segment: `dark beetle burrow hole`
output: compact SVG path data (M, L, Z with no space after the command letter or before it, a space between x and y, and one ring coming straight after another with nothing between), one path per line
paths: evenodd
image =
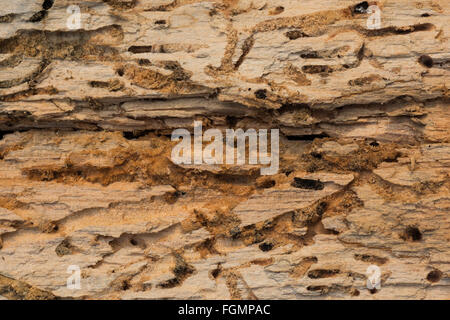
M233 228L229 231L230 235L233 239L237 239L241 235L241 231L239 227L235 227Z
M388 262L389 259L388 258L380 257L375 255L365 254L360 254L356 253L358 254L354 254L354 259L357 260L365 262L369 262L369 263L378 265L382 265Z
M423 55L419 57L418 62L422 65L428 68L434 67L433 66L433 60L430 56L426 55Z
M428 13L424 13L420 16L423 17L430 17L430 14Z
M314 51L313 52L309 52L300 54L300 57L304 59L316 59L321 57L319 55L318 52Z
M276 7L270 11L270 14L273 15L277 15L283 12L286 9L282 6L278 6Z
M57 232L59 229L58 225L53 222L50 222L43 225L41 225L41 230L46 233L50 233Z
M315 139L319 139L329 137L329 135L325 133L319 133L321 134L302 135L289 135L285 137L290 141L314 141Z
M264 188L271 188L275 186L276 184L277 183L273 180L267 180L267 182L261 186Z
M140 131L126 131L122 132L122 135L125 139L130 140L136 140L148 134L150 132L146 130L142 130Z
M261 99L266 99L267 95L267 90L265 89L260 89L258 90L254 93L256 97L256 98Z
M155 21L155 24L160 24L158 25L165 24L166 24L166 20L159 20Z
M309 37L308 35L303 32L299 30L293 30L285 33L285 36L291 40L295 40L299 38L308 37Z
M318 152L313 151L313 152L310 153L310 155L316 159L320 159L318 160L322 159L322 154Z
M331 73L333 72L333 68L327 65L305 65L302 67L302 71L309 74L327 73ZM343 65L344 68L349 68L349 66L347 65Z
M33 15L28 21L29 22L34 22L32 23L38 22L44 19L47 15L47 11L45 10L41 10Z
M136 54L139 53L148 53L152 51L152 46L132 46L128 48L128 51Z
M319 203L316 208L316 213L320 216L322 216L328 207L328 203L323 201Z
M0 131L0 140L2 140L6 134L10 134L15 132L13 131Z
M136 139L136 138L133 132L123 132L122 134L125 139L130 140Z
M220 272L220 271L219 269L216 269L212 270L211 274L214 279L217 278Z
M174 195L177 197L185 196L186 194L186 192L185 191L181 191L177 190Z
M265 179L263 180L256 183L258 184L256 184L258 188L264 188L266 189L274 187L276 184L276 182L274 180L270 179Z
M326 278L331 277L340 273L340 270L336 269L315 269L317 270L312 270L308 272L308 277L312 279Z
M416 227L411 226L407 227L401 237L404 240L414 241L418 241L422 240L422 234L418 228Z
M174 276L175 274L176 279L181 279L185 276L191 274L195 271L192 266L188 265L184 260L178 260L176 263L176 265L173 270Z
M426 23L422 24L414 25L413 32L422 31L429 31L433 30L435 26L433 24L429 23ZM396 32L399 34L405 34L401 32L403 31L401 31L400 30ZM404 30L403 32L405 32Z
M142 58L138 60L138 64L141 66L147 66L151 65L151 64L150 60L143 58Z
M219 263L216 268L211 271L211 276L215 279L219 276L222 270L221 267L220 263Z
M68 239L64 239L56 248L55 251L58 256L70 255L72 253L72 249L73 247L70 243Z
M324 183L319 180L305 179L295 177L293 182L290 185L296 188L306 189L313 190L322 190L324 187Z
M362 14L367 12L367 10L369 7L369 5L367 1L363 1L365 2L357 3L359 4L355 5L353 12L358 14Z
M272 250L274 245L272 243L268 242L264 242L259 245L260 250L264 251L264 252Z
M128 281L126 280L124 280L121 284L120 289L121 287L121 290L125 291L129 289L130 289L131 286L130 285Z
M373 147L378 147L379 145L380 144L376 141L372 141L372 143L371 141L369 145Z
M106 88L110 85L109 84L108 82L100 81L90 81L89 84L91 87L98 88Z
M136 240L132 238L131 240L130 238L130 243L134 246L138 245L138 244L137 240Z
M369 289L369 291L372 295L373 294L377 293L377 289L375 288L371 288L373 289Z
M321 285L318 285L316 286L311 285L306 288L309 291L319 291L323 293L327 292L329 289L329 287Z
M359 296L360 294L359 290L355 288L353 289L352 289L350 293L352 297L353 296Z
M159 284L158 283L158 287L166 289L171 288L173 288L179 285L180 283L180 279L176 278L172 278L174 279L170 279Z
M407 235L414 241L420 241L422 238L422 234L418 228L416 227L408 227L406 230Z
M124 70L123 69L119 69L116 71L119 76L123 76L124 74Z
M236 125L239 119L237 117L231 116L226 116L225 119L226 123L229 127L234 128Z
M439 270L436 269L429 272L426 278L427 280L434 283L435 282L439 282L441 280L443 273Z
M53 6L54 2L54 0L45 0L42 5L42 7L44 10L48 10Z

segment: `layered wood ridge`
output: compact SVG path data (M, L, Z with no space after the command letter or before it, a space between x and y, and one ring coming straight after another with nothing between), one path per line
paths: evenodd
M1 3L0 15L0 298L13 299L231 299L450 299L450 118L449 97L450 61L449 38L450 4L444 0L417 1L399 0L368 2L381 8L381 28L367 29L368 12L357 9L358 1L236 0L106 0L78 1L20 0ZM205 128L280 129L280 169L274 176L261 176L258 165L178 165L171 161L171 134L177 127L192 130L195 119ZM381 267L381 290L368 290L366 269L372 264ZM81 268L81 290L71 290L66 286L70 264ZM67 28L70 4L81 8L81 28L73 31Z

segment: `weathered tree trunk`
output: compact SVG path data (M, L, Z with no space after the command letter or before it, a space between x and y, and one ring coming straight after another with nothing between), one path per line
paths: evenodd
M445 0L414 1L397 0L362 3L355 1L317 0L104 0L80 1L58 0L3 1L0 7L0 248L0 295L8 299L70 297L80 298L263 299L450 299L450 219L449 37L450 3ZM178 165L171 161L171 132L177 128L192 129L194 120L202 121L204 128L280 129L280 167L277 175L261 176L258 165ZM373 264L381 270L381 289L367 288L367 268ZM367 28L368 5L377 5L381 12L381 25L374 29ZM81 268L81 288L66 287L69 265ZM81 14L79 29L67 28L76 24L76 9L67 11L70 5L79 6Z

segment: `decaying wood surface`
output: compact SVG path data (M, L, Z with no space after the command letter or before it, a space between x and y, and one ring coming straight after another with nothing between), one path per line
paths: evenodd
M449 81L450 59L450 3L446 0L391 0L368 2L381 8L381 29L367 29L368 14L355 9L358 1L328 0L104 0L78 1L21 0L1 2L0 11L0 296L9 299L95 298L136 299L450 299L450 135ZM253 166L180 166L171 162L171 132L177 128L192 128L194 120L202 121L205 128L280 128L280 171L274 176L261 176ZM381 289L368 290L366 270L371 264L381 267ZM69 265L81 267L81 290L71 290L66 286ZM69 31L67 24L70 4L81 8L81 29ZM320 188L293 183L295 177L320 181Z

